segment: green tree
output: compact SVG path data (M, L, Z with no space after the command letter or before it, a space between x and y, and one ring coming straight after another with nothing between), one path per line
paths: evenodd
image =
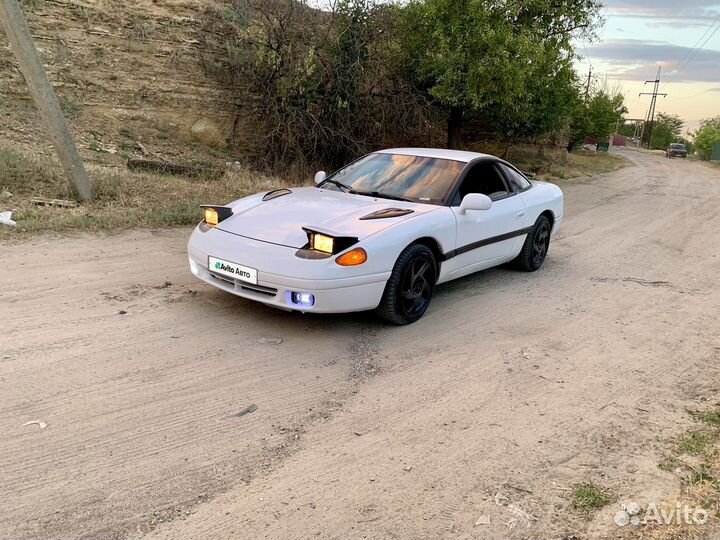
M547 50L545 57L538 60L529 68L530 72L525 89L525 98L502 103L490 108L485 114L498 137L509 144L521 139L530 139L543 137L549 134L564 131L567 121L578 99L577 78L572 59L564 55L559 50Z
M463 123L466 113L476 113L500 122L502 128L512 134L518 132L532 135L553 125L556 118L556 102L551 98L543 102L544 91L550 86L564 96L568 88L567 81L572 78L567 68L572 51L571 38L578 31L591 29L596 19L599 4L594 0L540 0L495 2L491 0L412 0L403 10L403 44L411 80L447 111L448 123L448 147L460 148ZM552 76L560 72L561 76L557 80ZM564 98L559 102L564 104L568 101Z
M633 123L628 123L622 122L618 129L618 134L628 137L633 137L636 132L636 125Z
M720 116L713 117L715 118L704 120L701 125L701 126L695 134L694 143L694 147L701 159L708 160L711 158L713 146L717 143L720 143Z
M598 139L603 139L612 134L617 124L627 112L623 96L619 92L611 93L606 90L602 89L592 93L588 98L578 101L575 108L571 119L568 149L570 151L588 136Z
M672 142L678 142L681 137L682 130L684 122L679 116L665 113L659 113L655 120L652 133L651 148L665 150Z

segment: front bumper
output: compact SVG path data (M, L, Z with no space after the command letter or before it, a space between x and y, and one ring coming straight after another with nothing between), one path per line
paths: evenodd
M202 281L235 295L286 310L321 313L340 313L371 310L379 305L390 272L357 275L358 269L347 269L337 266L333 259L315 260L304 260L295 256L296 249L263 242L219 231L202 232L196 229L188 244L188 253L191 272ZM249 284L211 271L208 267L209 256L257 268L257 284ZM292 302L291 292L311 293L314 297L314 306L298 306ZM344 270L352 276L338 277Z

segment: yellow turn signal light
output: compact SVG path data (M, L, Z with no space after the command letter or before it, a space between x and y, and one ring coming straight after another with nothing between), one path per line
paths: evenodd
M216 226L219 222L219 215L217 211L213 208L204 208L204 219L207 224L211 226Z
M366 262L368 258L367 253L363 248L355 248L342 255L336 259L336 264L343 266L355 266L360 265Z

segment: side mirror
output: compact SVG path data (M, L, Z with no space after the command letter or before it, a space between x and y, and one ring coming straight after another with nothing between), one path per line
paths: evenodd
M321 171L317 172L314 178L315 185L319 184L324 181L327 177L327 175L325 171Z
M460 213L465 214L469 210L487 210L491 208L492 204L492 200L486 195L478 193L470 193L465 196L462 201L460 207Z

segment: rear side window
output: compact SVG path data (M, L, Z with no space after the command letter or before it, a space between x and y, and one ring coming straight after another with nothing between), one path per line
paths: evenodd
M503 164L499 164L508 181L511 185L515 191L522 191L528 188L531 184L525 177L515 170Z

